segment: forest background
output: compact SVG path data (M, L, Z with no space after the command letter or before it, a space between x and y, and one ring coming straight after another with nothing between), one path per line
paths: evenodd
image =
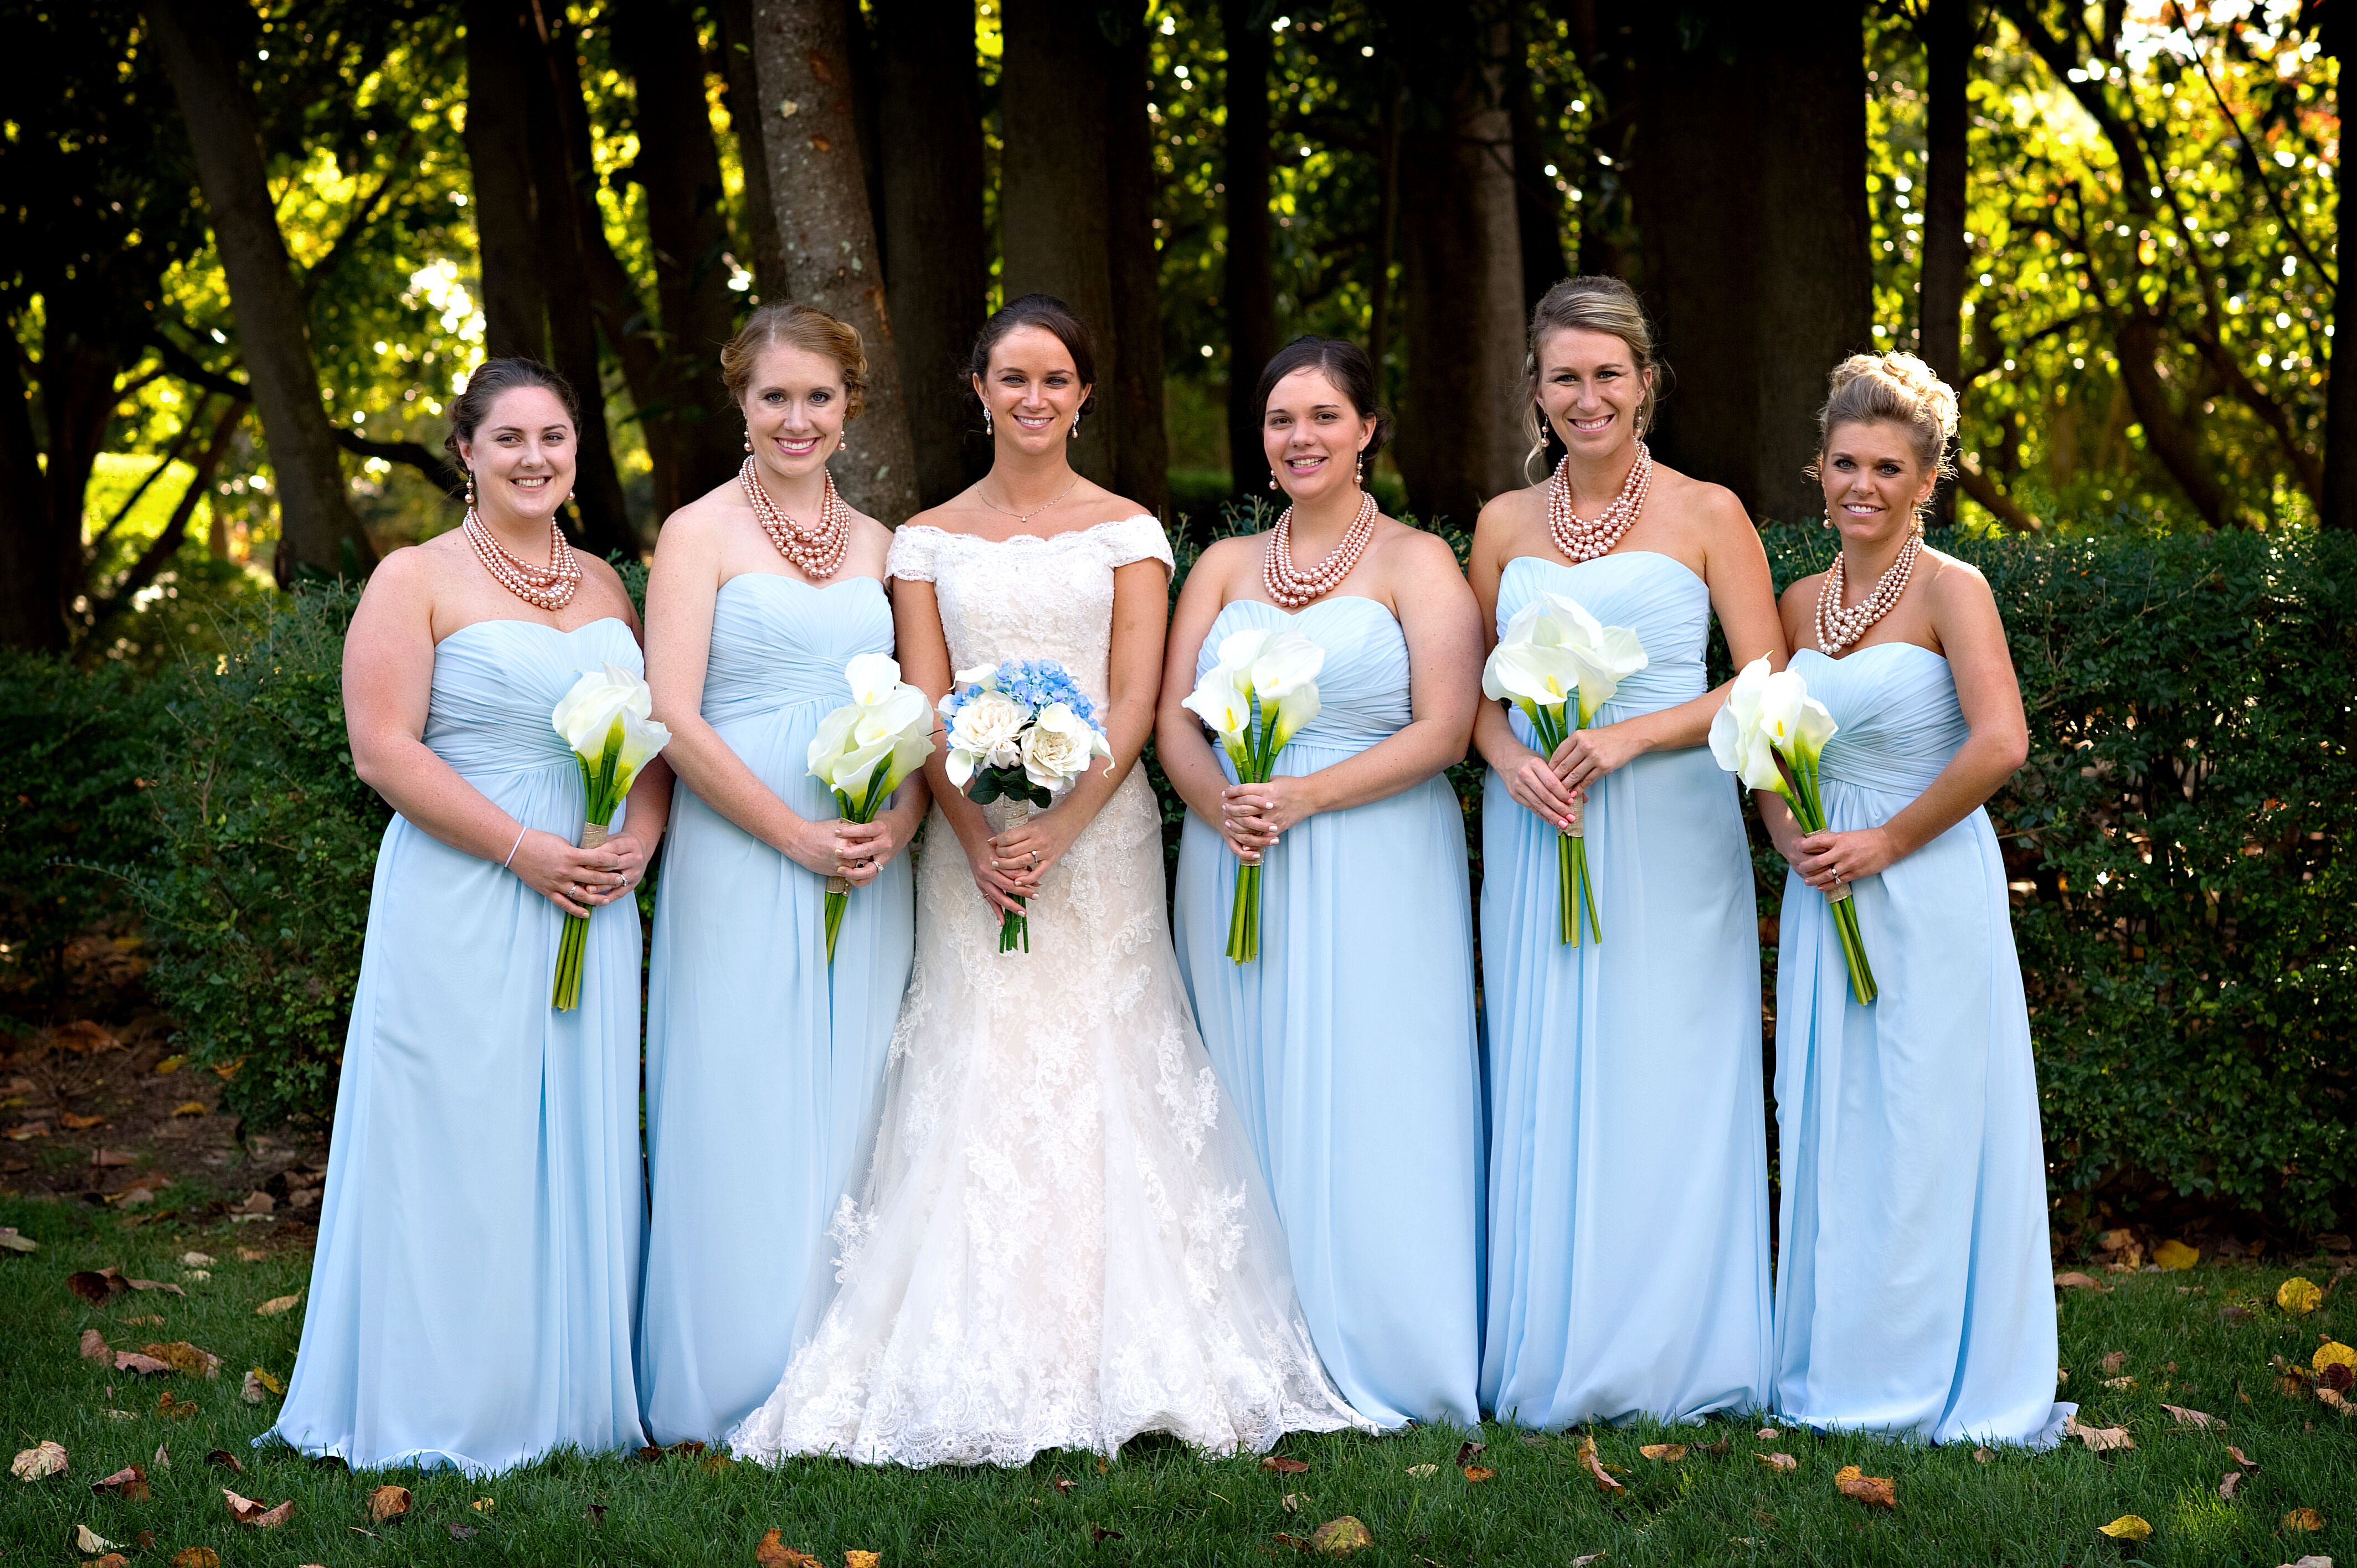
M2330 377L2341 226L2338 75L2346 0L1486 0L1440 8L1389 0L0 0L16 68L0 123L0 294L14 349L0 393L0 1027L24 1064L88 1020L90 952L144 970L173 1055L216 1068L225 1107L255 1126L318 1121L329 1102L384 806L350 777L335 673L351 587L386 551L457 525L457 476L441 453L447 403L487 353L534 353L589 390L571 531L598 554L642 557L669 511L735 471L742 427L717 379L716 347L761 299L803 299L863 327L877 385L836 472L854 501L894 523L978 476L988 454L961 366L987 310L1031 288L1069 298L1099 334L1099 405L1076 448L1082 469L1163 512L1184 561L1270 499L1248 392L1266 354L1301 330L1354 337L1372 350L1402 433L1373 475L1384 504L1458 539L1481 499L1536 474L1517 398L1529 304L1574 271L1628 277L1659 322L1672 381L1654 445L1668 462L1733 488L1763 527L1781 583L1823 561L1822 505L1803 474L1827 369L1858 349L1913 349L1960 389L1964 435L1937 540L1981 565L1999 591L2032 720L2032 761L1996 800L2039 1048L2059 1238L2115 1234L2130 1216L2317 1232L2357 1200L2357 377ZM1763 850L1760 910L1771 1000L1778 878Z

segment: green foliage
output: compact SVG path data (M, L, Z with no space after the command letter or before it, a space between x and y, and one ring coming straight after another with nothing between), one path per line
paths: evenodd
M372 867L389 810L355 775L347 744L340 685L342 643L359 590L331 584L239 609L229 651L158 676L156 787L147 791L160 843L156 861L121 868L147 914L155 960L147 983L182 1026L178 1047L206 1065L233 1069L223 1095L230 1108L261 1124L326 1117L359 968Z
M2331 1224L2357 1197L2357 538L2306 533L1940 542L1987 576L2004 615L2032 734L2029 763L1990 803L2012 878L2016 935L2030 1002L2052 1182L2072 1212L2189 1197L2257 1210L2296 1227ZM1767 536L1780 585L1829 560L1832 537L1816 529L1774 529Z

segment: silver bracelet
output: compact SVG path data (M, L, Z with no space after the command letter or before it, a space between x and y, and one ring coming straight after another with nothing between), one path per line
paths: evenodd
M528 831L528 827L520 827L517 837L502 865L503 869L510 869L514 855L520 848L522 838Z

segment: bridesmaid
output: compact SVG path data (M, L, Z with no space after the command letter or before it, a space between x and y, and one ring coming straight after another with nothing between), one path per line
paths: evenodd
M1379 515L1362 474L1388 433L1367 357L1355 345L1305 336L1280 351L1260 376L1265 455L1292 504L1270 532L1212 543L1189 574L1174 616L1157 728L1158 757L1189 806L1175 896L1178 958L1207 1048L1253 1140L1285 1230L1302 1304L1322 1360L1352 1407L1384 1426L1415 1421L1478 1424L1480 1114L1463 814L1442 770L1465 755L1477 699L1480 651L1476 607L1445 541ZM1243 788L1183 700L1236 631L1294 628L1325 649L1320 712L1279 754L1277 779ZM1225 955L1239 864L1265 865L1261 958L1240 966Z
M1983 802L2026 758L2027 723L1991 589L1973 567L1922 545L1921 524L1956 428L1954 394L1917 358L1855 355L1835 371L1820 423L1819 478L1842 550L1828 572L1794 583L1781 600L1792 665L1838 725L1821 758L1829 832L1802 836L1777 801L1762 802L1772 834L1790 864L1781 925L1776 1090L1783 1177L1776 1323L1776 1407L1796 1423L1949 1442L2053 1444L2074 1406L2054 1402L2057 1355L2043 1156L2029 1020L2009 921L2005 870ZM1850 886L1879 995L1870 1006L1855 1002L1824 893Z
M1769 1284L1758 937L1751 864L1734 782L1702 747L1720 696L1706 690L1705 649L1714 611L1738 664L1785 653L1764 548L1734 496L1654 463L1641 437L1652 419L1659 371L1649 324L1628 285L1602 276L1557 283L1534 311L1527 374L1533 434L1566 451L1550 480L1491 499L1480 515L1469 570L1490 639L1544 592L1573 597L1606 625L1634 628L1651 661L1550 758L1533 752L1526 722L1497 703L1481 703L1475 744L1491 767L1484 800L1481 940L1490 1058L1489 1277L1481 1400L1498 1417L1541 1428L1645 1416L1671 1423L1763 1406L1769 1394ZM1556 886L1557 834L1582 814L1603 940L1560 945Z
M656 1442L714 1441L766 1399L833 1285L831 1220L872 1136L877 1092L913 951L913 892L903 849L929 800L921 778L912 779L871 825L845 822L828 789L808 773L808 746L822 718L850 699L846 661L895 646L883 570L891 532L842 501L825 465L861 407L867 361L856 329L805 306L775 303L759 308L721 354L723 379L746 420L748 456L738 476L674 514L663 527L648 585L649 661L657 716L673 729L674 832L659 883L649 996L647 1133L652 1206L638 1369L647 1424ZM830 969L822 913L828 879L839 875L855 887Z
M601 849L575 848L585 804L576 765L551 714L584 670L641 667L636 613L611 567L571 551L554 521L576 476L574 394L554 372L527 360L492 360L476 371L451 406L451 451L468 472L470 501L463 528L388 555L370 578L345 644L343 691L355 770L394 808L376 863L364 952L342 1064L330 1158L299 1357L274 1434L310 1456L339 1456L354 1469L448 1465L475 1475L503 1470L566 1446L595 1453L642 1444L630 1348L644 1219L639 1152L640 922L632 895L665 822L671 777L659 757L645 768ZM552 1010L551 983L565 916L591 921L578 1010Z

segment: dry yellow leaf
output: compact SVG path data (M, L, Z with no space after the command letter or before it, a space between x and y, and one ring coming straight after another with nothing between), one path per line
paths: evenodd
M1865 1504L1896 1509L1895 1483L1891 1478L1866 1476L1857 1466L1844 1466L1835 1474L1836 1489L1844 1496Z
M845 1568L880 1568L881 1560L878 1552L846 1548L845 1556Z
M2192 1269L2198 1262L2201 1255L2198 1250L2180 1240L2171 1240L2162 1242L2155 1248L2151 1255L2153 1262L2165 1271L2179 1271Z
M295 1294L273 1298L258 1305L254 1311L257 1316L273 1316L284 1314L299 1304L302 1293L298 1291Z
M1688 1446L1684 1444L1648 1444L1641 1446L1640 1453L1645 1457L1659 1461L1674 1463L1683 1459L1688 1452Z
M756 1546L754 1555L756 1568L827 1568L821 1560L782 1543L780 1530L770 1529Z
M2066 1426L2066 1435L2076 1435L2091 1451L2101 1452L2116 1449L2134 1449L2135 1443L2125 1428L2115 1427L2111 1428L2093 1427L2082 1424L2073 1414Z
M2323 1291L2303 1276L2291 1276L2279 1285L2276 1297L2278 1307L2287 1312L2301 1316L2313 1312L2322 1300Z
M176 1118L209 1115L210 1108L200 1101L191 1100L181 1103L172 1111L171 1115Z
M1477 1466L1462 1466L1462 1473L1469 1483L1480 1483L1495 1477L1496 1472L1491 1468Z
M171 1568L220 1568L220 1558L212 1550L202 1547L188 1547L178 1552L170 1561Z
M2101 1532L2117 1539L2136 1541L2148 1540L2153 1535L2153 1528L2144 1518L2132 1514L2126 1514L2104 1525L2098 1527Z
M1609 1474L1599 1460L1593 1437L1582 1436L1577 1450L1577 1457L1602 1492L1613 1494L1624 1491L1625 1487Z
M496 1499L488 1497L475 1499L470 1506L474 1511L488 1514L493 1512L496 1507Z
M2103 1285L2094 1278L2083 1273L2072 1271L2055 1276L2054 1283L2058 1289L2087 1289L2103 1292L2111 1288Z
M45 1440L35 1446L18 1453L12 1462L11 1474L22 1481L29 1482L65 1473L69 1467L69 1457L66 1450L58 1443Z
M1364 1524L1353 1516L1343 1515L1320 1526L1309 1537L1309 1549L1321 1554L1340 1556L1350 1554L1374 1545L1372 1533Z
M184 1341L150 1344L143 1347L143 1354L158 1359L175 1370L209 1379L217 1377L221 1363L221 1357Z
M1780 1471L1792 1471L1799 1467L1799 1458L1788 1453L1758 1453L1755 1456L1762 1465Z
M1438 1466L1434 1463L1425 1463L1408 1466L1405 1471L1409 1476L1420 1478L1427 1477L1437 1474Z
M2285 1530L2301 1531L2318 1531L2325 1528L2326 1520L2319 1511L2310 1508L2301 1508L2291 1510L2283 1517L2282 1525Z
M383 1485L375 1488L369 1494L368 1506L372 1521L382 1523L406 1514L412 1504L412 1495L408 1488L395 1485Z
M2357 1370L2357 1349L2337 1341L2327 1340L2314 1354L2311 1359L2311 1368L2320 1373L2329 1366L2337 1364L2349 1366Z

